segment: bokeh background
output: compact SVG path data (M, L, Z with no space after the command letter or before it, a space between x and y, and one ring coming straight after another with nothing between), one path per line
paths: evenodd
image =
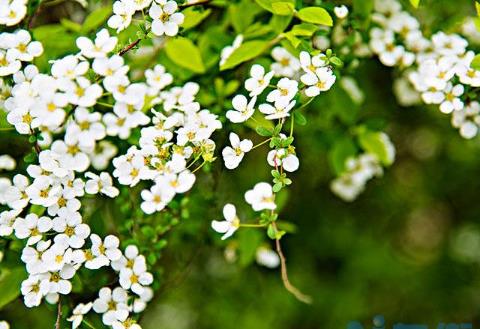
M348 321L357 320L370 329L375 314L383 314L388 328L397 322L424 323L435 329L438 322L480 322L480 201L480 140L464 140L450 124L448 116L426 106L400 107L391 89L396 73L372 59L362 61L354 76L366 97L363 105L355 105L339 85L310 105L305 113L309 123L295 131L297 152L301 161L300 169L292 176L294 182L288 193L281 196L281 220L290 222L293 233L282 239L291 281L314 300L312 305L305 305L294 299L283 287L279 271L264 268L253 263L257 245L270 242L257 230L240 230L233 240L222 242L210 228L210 220L221 218L221 208L225 202L235 202L243 219L253 215L242 199L243 193L257 182L269 178L269 169L265 160L266 148L260 148L247 155L239 169L228 173L219 160L209 172L201 175L190 200L189 219L181 222L168 236L168 245L158 262L162 269L160 290L140 321L144 329L238 329L280 329L347 328ZM333 141L350 136L353 125L366 124L383 129L389 134L397 150L396 162L380 177L369 182L365 192L354 203L344 203L330 192L329 183L335 177L329 156ZM474 15L473 1L425 0L417 14L427 31L452 30L466 15ZM13 328L51 328L56 315L55 307L46 305L28 311L18 299L0 310L0 319L8 319ZM0 131L0 154L11 154L20 159L30 149L26 140ZM122 217L115 215L112 203L95 208L98 229L110 231L104 221L122 222ZM81 15L67 6L54 9L40 19L55 23L62 14ZM224 249L237 249L237 262L226 261ZM95 289L84 284L84 298L94 297ZM255 134L245 129L240 131L244 137L257 138ZM226 141L226 135L218 134L219 140ZM102 328L101 324L93 318L93 323Z

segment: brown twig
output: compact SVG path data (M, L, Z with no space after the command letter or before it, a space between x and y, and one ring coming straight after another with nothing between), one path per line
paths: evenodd
M57 316L55 325L55 329L60 329L61 327L60 328L61 323L62 311L61 307L62 307L61 303L61 299L58 300L57 309Z
M199 0L197 1L192 3L188 3L177 6L181 9L183 9L194 6L207 4L211 2L213 0Z
M35 139L35 142L33 144L34 149L38 156L39 153L40 155L41 150L40 146L39 146L37 141ZM35 135L33 129L30 129L32 137L33 136Z
M306 295L290 283L287 270L286 259L281 248L280 239L276 239L276 250L280 258L281 264L281 272L282 280L286 289L300 301L307 304L312 304L312 299L310 296ZM275 230L277 230L277 225L273 222L272 224Z
M122 56L129 51L135 47L140 43L142 39L138 38L140 39L138 39L130 44L126 46L120 51L119 51L118 55Z

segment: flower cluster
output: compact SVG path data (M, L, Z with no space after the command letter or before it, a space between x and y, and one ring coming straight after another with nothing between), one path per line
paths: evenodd
M456 34L447 34L443 32L437 32L427 39L421 31L418 20L406 12L402 10L400 3L395 0L387 1L376 1L373 19L379 26L372 29L370 33L370 45L373 52L377 54L384 65L404 68L415 67L404 72L413 88L409 88L403 81L399 86L399 94L413 95L407 99L403 96L407 104L412 103L409 99L416 100L415 93L419 93L422 101L427 104L437 105L442 113L452 114L452 124L459 129L461 137L472 138L476 136L480 127L474 118L475 104L471 104L467 96L470 89L480 86L480 72L470 67L472 61L475 55L473 51L467 51L468 41Z
M113 3L113 14L108 21L108 26L115 29L119 32L127 28L131 24L132 19L136 12L141 11L143 12L148 6L149 8L148 12L151 19L151 26L150 30L155 35L160 36L164 35L169 36L176 36L179 30L179 26L184 22L184 14L177 12L178 8L177 2L173 0L142 0L138 1L128 0L120 0Z
M356 199L364 190L367 182L371 179L383 175L383 170L377 157L369 153L365 153L355 158L351 158L347 159L345 167L347 168L342 175L331 182L331 189L334 193L345 201L349 201L350 202Z
M13 33L9 33L5 32L0 34L0 77L15 74L22 68L22 62L32 62L34 58L40 56L43 52L43 47L41 43L37 41L32 41L30 33L25 30L18 30Z
M134 186L143 180L149 180L154 183L149 190L143 190L141 196L143 200L141 207L145 213L150 214L163 209L177 194L186 192L191 189L195 181L195 176L190 169L198 160L203 159L203 164L213 161L213 153L215 149L215 143L210 138L214 131L223 127L217 116L205 109L201 109L200 104L195 101L195 96L199 90L198 84L190 82L181 87L174 87L169 90L161 90L171 82L171 76L163 70L157 70L147 72L147 82L152 84L156 88L154 93L160 95L152 100L152 104L162 104L162 111L152 111L154 115L152 125L142 128L140 132L139 148L132 146L125 155L119 156L112 161L115 167L113 174L122 185Z
M143 111L149 99L153 99L165 85L171 83L172 78L160 65L146 72L147 83L131 83L127 75L129 67L125 65L122 57L111 53L116 46L117 38L110 36L106 30L101 30L93 41L84 37L77 38L78 54L64 57L53 62L50 75L42 73L32 64L19 71L20 67L14 72L11 96L4 101L8 121L21 134L29 135L35 147L38 164L30 164L27 168L27 175L16 174L12 180L2 179L0 202L10 208L0 213L0 236L13 236L26 242L21 257L29 276L22 284L21 290L27 307L37 307L44 299L50 303L58 303L61 295L70 295L72 288L72 279L81 267L93 270L109 266L118 274L119 290L122 296L126 296L123 302L118 301L120 311L107 313L113 309L94 305L93 310L104 315L104 323L115 328L129 328L137 326L129 314L141 312L152 297L150 286L154 277L147 271L146 260L132 244L122 253L119 239L112 234L102 238L92 232L82 215L82 197L86 194L100 194L113 198L119 195L108 172L93 173L87 170L91 167L97 170L104 170L117 151L112 143L104 139L108 136L129 138L131 129L150 123L150 119ZM11 41L12 36L25 44L17 53L18 43L6 52L16 53L22 60L30 61L42 46L35 42L30 42L29 33L26 38L21 31L14 34L2 33L0 39ZM84 314L90 310L87 303L76 308L71 319L76 327ZM11 169L16 165L11 158L2 155L2 168ZM94 107L106 108L103 113L95 111ZM101 290L101 298L107 295ZM172 101L172 108L177 103Z

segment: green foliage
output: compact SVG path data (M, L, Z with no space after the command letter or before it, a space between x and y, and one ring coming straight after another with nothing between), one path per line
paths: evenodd
M305 22L323 25L329 26L333 26L333 20L328 11L323 8L319 7L306 7L299 10L297 14L298 18Z
M96 30L99 27L111 16L112 12L112 8L110 5L106 5L108 6L98 8L89 14L85 19L82 25L80 32L83 34Z
M248 41L244 43L232 53L225 63L221 67L221 71L233 68L242 63L253 59L257 57L267 50L268 45L268 41L258 40L254 40L252 41Z
M175 63L196 73L201 73L205 72L205 67L199 50L195 44L189 39L182 37L178 37L175 39L169 40L165 48L166 53L169 58Z
M22 281L26 278L26 274L23 267L19 266L21 267L2 268L0 275L0 309L1 309L20 295L20 286Z

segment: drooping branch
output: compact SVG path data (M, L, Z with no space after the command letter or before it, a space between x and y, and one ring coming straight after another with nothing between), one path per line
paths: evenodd
M302 293L299 289L292 285L290 281L289 281L286 262L286 257L285 257L281 248L280 239L276 239L276 250L280 258L281 266L281 274L283 283L286 289L300 301L307 304L312 304L312 298L309 296ZM277 224L273 223L274 228L277 229L276 225Z

